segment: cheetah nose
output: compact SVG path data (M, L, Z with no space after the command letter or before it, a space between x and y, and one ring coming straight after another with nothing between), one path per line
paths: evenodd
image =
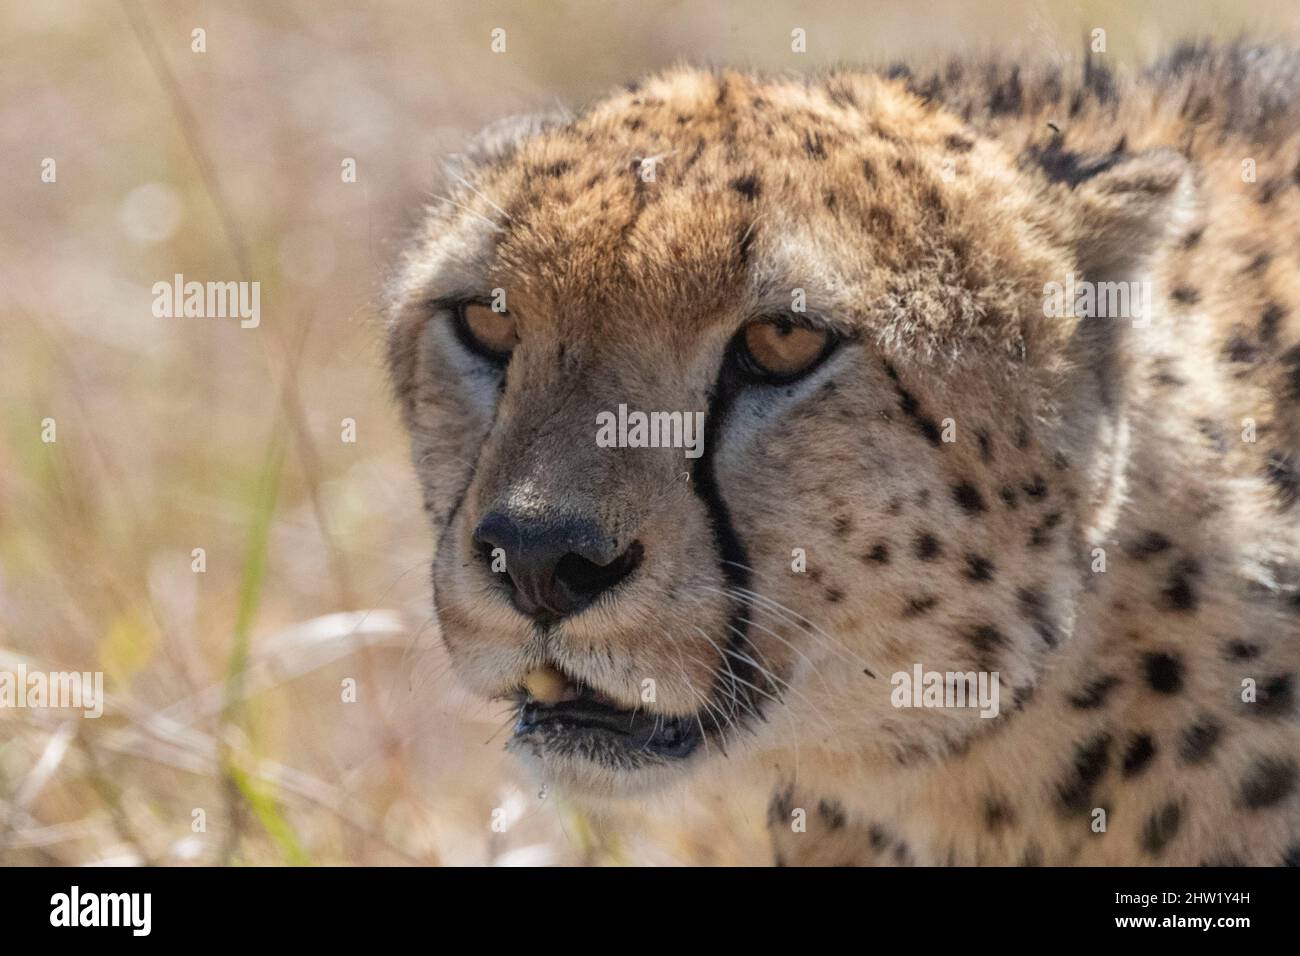
M620 552L616 539L604 532L595 522L579 516L523 517L498 508L482 518L473 534L474 547L490 568L499 557L504 557L504 570L510 584L514 606L522 613L540 623L550 624L579 611L630 576L641 563L645 551L638 540Z

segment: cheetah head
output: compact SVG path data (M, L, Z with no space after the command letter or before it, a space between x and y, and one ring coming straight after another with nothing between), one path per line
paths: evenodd
M913 670L998 672L1003 718L1026 698L1057 647L1068 640L1089 543L1110 529L1125 446L1124 322L1045 316L1047 283L1131 275L1162 242L1189 186L1182 159L1156 154L1095 162L1057 155L1054 176L884 78L853 74L811 83L682 70L634 86L574 118L529 119L491 127L450 170L447 197L433 204L391 287L389 361L436 541L432 587L441 634L459 678L476 693L508 701L516 724L510 746L554 784L588 792L635 793L723 755L785 748L890 761L938 757L994 724L972 711L896 709L890 675Z

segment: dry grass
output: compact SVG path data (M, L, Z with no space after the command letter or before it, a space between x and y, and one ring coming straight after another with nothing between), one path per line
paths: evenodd
M5 161L0 237L0 667L104 671L112 700L102 720L80 720L63 711L0 710L0 862L476 863L493 862L749 862L763 859L760 808L709 797L598 819L539 795L501 753L505 715L463 696L449 679L429 615L426 533L382 373L372 305L394 248L436 182L437 159L484 122L503 113L578 104L633 75L683 59L791 69L1007 45L1042 51L1076 47L1089 26L1105 25L1117 62L1131 62L1183 33L1294 35L1287 3L1179 3L1138 14L1129 3L822 4L813 16L799 2L766 4L762 16L743 14L746 5L703 2L350 4L145 2L90 3L14 0L0 7L0 152ZM155 319L150 285L178 273L199 281L251 279L262 283L262 325L254 331L224 319ZM789 53L791 27L808 29L810 54ZM507 54L488 53L489 30L507 27ZM355 157L359 182L341 182L340 162ZM190 52L192 28L206 29L207 53ZM40 181L43 158L57 160L57 183ZM506 810L508 831L491 831L492 809ZM191 571L192 549L206 549L206 572ZM344 418L356 421L357 442L340 440ZM45 418L57 422L57 442L40 440ZM357 681L357 703L342 700L346 679ZM204 811L206 832L193 832L194 811Z

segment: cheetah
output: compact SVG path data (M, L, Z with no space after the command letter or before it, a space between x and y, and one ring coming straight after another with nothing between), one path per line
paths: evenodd
M457 678L476 694L505 701L516 721L508 747L550 786L593 801L639 799L713 778L762 788L777 865L1268 865L1300 863L1300 738L1296 702L1300 619L1300 55L1251 48L1187 46L1147 70L1120 76L1092 57L1054 65L956 60L929 71L900 67L787 77L681 67L630 84L581 112L496 122L448 165L448 196L433 203L393 277L386 309L390 373L436 544L432 566L434 611ZM663 441L598 443L597 423L620 408L660 413ZM981 709L944 695L968 675L992 679L996 706ZM702 412L700 455L685 455L666 423Z

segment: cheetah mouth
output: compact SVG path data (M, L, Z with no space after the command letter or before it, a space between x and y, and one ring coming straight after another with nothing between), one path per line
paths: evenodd
M526 748L539 757L550 755L584 759L611 768L634 768L650 762L665 762L687 758L703 740L701 724L695 715L677 716L651 712L643 708L626 709L586 683L571 680L556 699L542 700L523 690L516 698L517 713L512 746Z

